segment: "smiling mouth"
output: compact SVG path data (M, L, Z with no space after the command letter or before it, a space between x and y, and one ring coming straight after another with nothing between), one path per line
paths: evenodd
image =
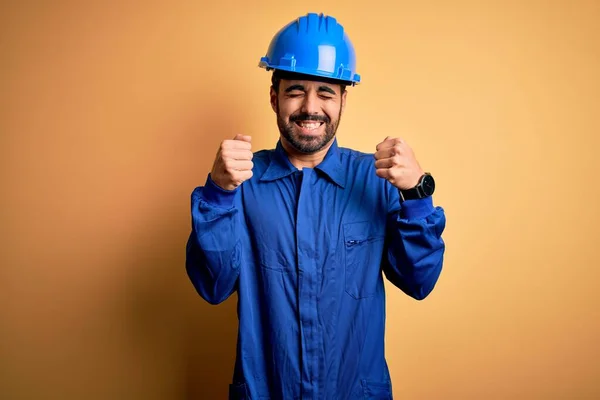
M299 127L305 130L311 131L316 129L320 127L325 123L321 121L295 121L294 123Z

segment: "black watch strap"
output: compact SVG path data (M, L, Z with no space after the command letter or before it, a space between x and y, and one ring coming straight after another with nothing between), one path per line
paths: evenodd
M404 190L399 190L401 201L411 200L418 199L424 197L419 191L419 186L410 189Z

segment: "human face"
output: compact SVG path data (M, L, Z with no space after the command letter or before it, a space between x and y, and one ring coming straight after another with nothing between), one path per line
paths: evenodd
M281 79L278 92L271 88L271 105L277 116L277 123L281 134L298 153L312 154L321 150L329 144L335 136L345 104L346 90L342 93L340 85L308 80L291 80Z

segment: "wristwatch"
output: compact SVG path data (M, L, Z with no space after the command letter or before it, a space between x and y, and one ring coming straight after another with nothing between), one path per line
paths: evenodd
M411 189L399 190L401 202L408 200L419 199L425 198L430 196L434 193L435 187L435 182L433 177L430 173L426 173L422 175L417 185Z

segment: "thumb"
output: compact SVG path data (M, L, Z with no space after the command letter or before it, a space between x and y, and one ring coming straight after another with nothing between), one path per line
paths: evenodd
M234 140L238 140L247 142L251 143L251 136L247 135L239 134L237 134L234 139Z
M383 148L384 143L390 138L390 136L386 136L386 138L376 146L376 151L378 151L382 148Z

